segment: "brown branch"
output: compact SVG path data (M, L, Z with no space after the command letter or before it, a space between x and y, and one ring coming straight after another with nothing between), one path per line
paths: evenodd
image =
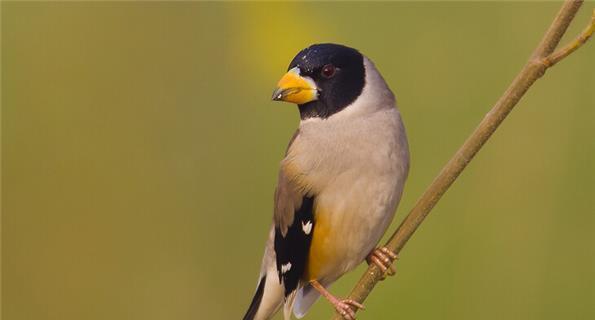
M595 8L592 13L590 24L584 29L578 37L564 47L559 49L545 58L544 58L543 62L548 68L554 65L567 56L576 50L585 43L591 37L595 30Z
M547 69L571 53L587 40L593 28L593 18L591 22L591 26L584 31L578 39L554 54L554 50L582 4L583 0L566 0L538 46L529 60L505 92L443 169L419 199L411 211L388 241L386 247L398 254L432 209L506 117L534 82L542 76ZM382 273L375 264L371 264L350 294L348 298L362 303L373 289L376 284L382 277ZM333 319L338 320L342 319L341 315L335 314Z

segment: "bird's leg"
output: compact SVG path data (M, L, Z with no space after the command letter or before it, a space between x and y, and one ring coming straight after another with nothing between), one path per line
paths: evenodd
M355 312L351 308L351 307L362 309L366 309L363 305L351 299L339 299L333 295L327 290L316 280L310 280L310 284L323 296L333 305L336 310L344 319L349 320L355 320Z
M373 263L379 267L383 273L382 281L383 280L388 276L392 276L396 274L396 272L392 264L398 257L394 252L385 247L381 247L375 249L370 253L366 259L367 263L369 264Z

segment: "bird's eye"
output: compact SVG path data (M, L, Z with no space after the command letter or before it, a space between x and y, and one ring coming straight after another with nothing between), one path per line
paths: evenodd
M328 79L329 78L333 77L335 74L336 70L335 66L331 64L327 64L322 68L321 73L322 76Z

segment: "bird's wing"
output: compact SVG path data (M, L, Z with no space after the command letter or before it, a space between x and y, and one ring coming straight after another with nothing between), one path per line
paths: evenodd
M287 166L282 166L279 174L277 187L275 193L274 220L275 227L274 246L276 257L276 264L279 280L283 282L285 289L286 297L297 288L298 284L304 273L305 268L315 224L314 213L314 205L315 195L311 194L295 170L289 170ZM298 136L297 132L292 141Z

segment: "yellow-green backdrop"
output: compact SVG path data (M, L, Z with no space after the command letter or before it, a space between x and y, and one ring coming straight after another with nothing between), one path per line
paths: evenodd
M2 2L2 315L4 320L240 319L255 289L263 246L271 218L272 197L279 160L298 121L296 106L269 101L273 87L296 52L314 42L338 42L357 48L374 60L397 96L410 138L413 168L396 220L400 220L431 180L500 95L537 45L560 3L315 3ZM540 79L444 198L402 253L397 276L380 284L368 300L360 319L595 319L595 43L589 43ZM587 2L564 40L569 40L585 25L595 2ZM363 271L361 267L340 280L331 290L344 296ZM326 302L318 302L308 319L326 319L332 313Z

